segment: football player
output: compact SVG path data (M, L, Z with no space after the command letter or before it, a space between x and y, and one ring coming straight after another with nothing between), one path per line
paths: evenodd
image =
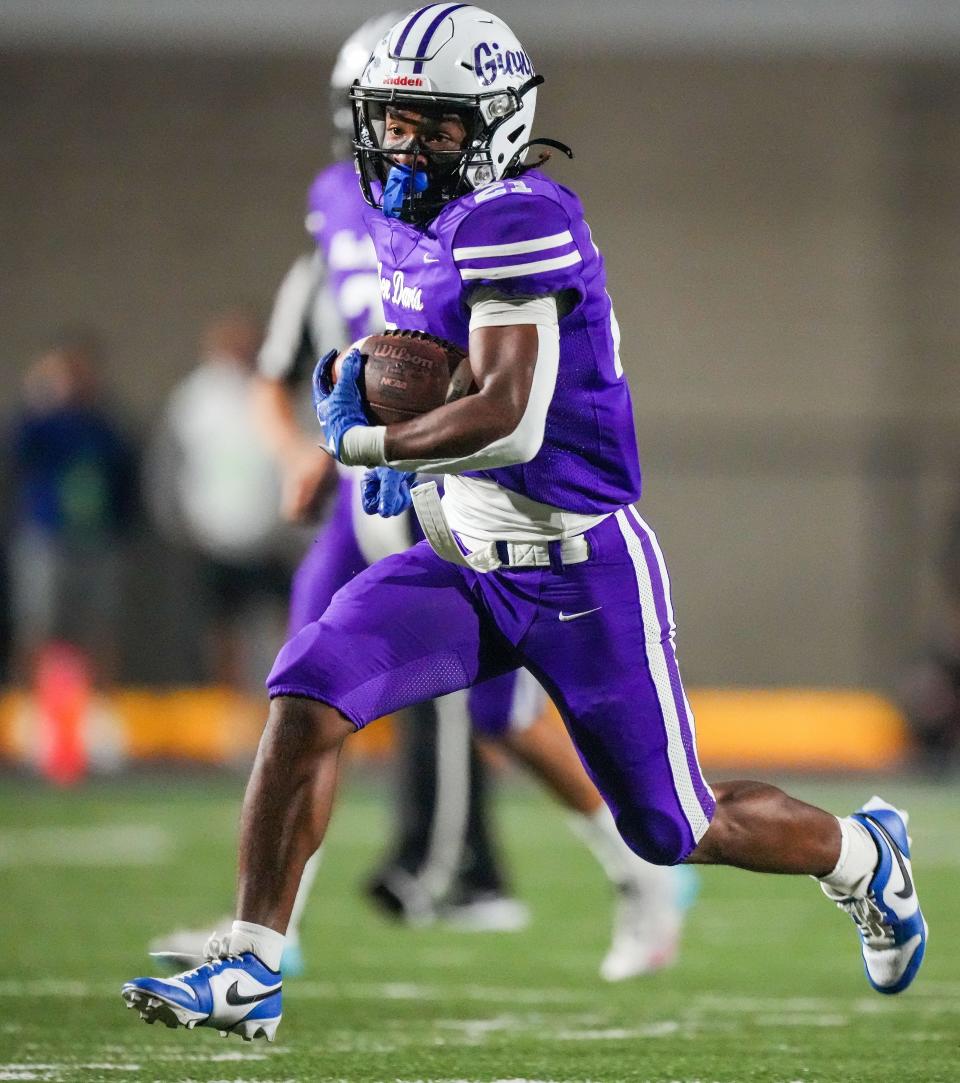
M299 411L301 384L308 384L320 347L336 341L354 341L384 326L375 254L364 222L364 204L351 151L353 123L348 91L376 44L400 16L396 13L370 19L349 37L339 51L330 78L333 164L319 173L308 190L306 226L316 246L313 253L296 259L278 290L258 364L255 400L261 427L281 469L283 516L294 522L314 522L322 514L323 527L295 573L290 595L289 636L324 612L333 594L347 581L382 556L405 549L421 537L411 514L388 519L365 516L359 502L363 469L340 467L318 447L312 410ZM388 855L366 885L369 897L386 912L416 926L433 920L442 899L444 919L464 928L499 931L523 927L529 919L527 907L509 894L488 826L484 767L472 744L464 694L438 703L416 704L399 724L398 770L402 773L396 835ZM179 929L153 939L149 950L179 968L201 955L211 929L224 927L218 920L202 929ZM299 943L300 920L319 862L319 853L307 864L287 934L283 971L292 976L304 970Z
M398 836L387 859L368 883L368 893L384 910L417 925L439 918L450 926L469 931L511 931L528 923L527 906L507 894L486 825L484 766L470 745L470 727L482 743L499 744L540 778L570 812L570 826L594 854L615 889L613 936L599 971L606 980L618 981L653 972L671 963L677 951L684 910L696 889L691 869L664 870L638 859L621 840L609 811L585 773L568 738L543 718L546 696L535 680L521 670L433 702L414 704L399 754L403 774ZM259 362L258 406L264 430L282 469L284 514L293 521L310 520L322 506L325 525L295 574L290 601L289 637L324 613L337 590L380 557L403 550L422 538L415 519L403 509L391 517L363 514L362 469L337 465L304 430L297 415L295 392L298 369L317 343L359 339L382 325L381 281L365 222L367 210L350 151L354 115L346 92L377 44L398 19L395 15L368 20L342 45L330 79L335 163L317 175L309 191L306 225L317 251L296 261L279 289ZM201 929L180 929L153 939L149 950L172 966L184 967L202 958L210 928L225 928L222 918ZM319 853L306 864L286 933L282 970L290 977L305 969L299 939L300 922L316 875ZM376 491L378 506L388 494Z
M413 500L427 540L376 564L339 591L326 613L284 645L268 680L272 705L243 806L237 920L202 969L182 977L183 993L146 978L127 984L123 996L150 1016L271 1036L281 1013L280 955L301 869L322 838L331 811L338 753L345 738L388 711L526 667L551 694L627 845L654 865L724 864L757 871L811 875L856 924L868 982L881 993L899 993L913 981L923 958L927 933L912 876L906 814L876 796L849 817L838 818L762 782L737 781L709 786L698 765L694 725L674 653L674 622L666 565L655 535L636 511L640 476L631 404L620 356L620 335L605 284L604 265L575 194L525 163L540 78L521 43L498 17L470 5L431 4L404 17L377 46L354 89L357 159L378 258L386 319L398 328L423 330L467 348L478 392L399 425L370 426L361 407L359 354L348 354L332 387L332 352L315 373L318 413L330 451L343 463L368 465L371 507L379 491L393 509ZM447 476L442 503L432 482L409 488L416 470Z

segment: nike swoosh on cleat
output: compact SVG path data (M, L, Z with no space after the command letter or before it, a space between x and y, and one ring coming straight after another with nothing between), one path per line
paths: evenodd
M563 622L574 620L598 611L603 607L599 606L592 609L575 613L566 614L562 610L559 614L559 620Z
M905 900L910 898L914 893L914 886L910 875L905 865L899 846L879 821L868 814L863 813L880 832L890 846L898 864L904 881L904 888L894 893L898 898Z
M280 991L281 985L250 996L244 996L238 993L239 981L235 981L228 989L225 995L226 1003L231 1006L241 1006L255 1003L266 999Z

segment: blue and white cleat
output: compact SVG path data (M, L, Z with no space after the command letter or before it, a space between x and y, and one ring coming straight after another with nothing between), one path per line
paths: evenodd
M839 897L822 884L825 893L852 917L858 928L867 980L879 993L896 994L907 988L916 976L924 957L928 929L921 912L913 878L910 857L910 840L907 833L908 815L875 795L851 816L869 832L878 850L879 861L864 895L859 897Z
M269 969L251 952L210 959L196 968L168 978L140 977L124 984L121 994L128 1008L138 1008L141 1019L151 1024L158 1020L172 1028L182 1026L188 1029L203 1026L219 1030L221 1034L236 1033L246 1040L263 1037L272 1042L281 1017L282 974Z

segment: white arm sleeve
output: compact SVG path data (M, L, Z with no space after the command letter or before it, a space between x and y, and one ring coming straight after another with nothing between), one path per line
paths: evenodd
M475 295L469 330L485 326L536 325L538 334L538 350L531 389L524 413L515 430L473 453L456 459L438 460L395 460L388 463L394 469L409 471L426 471L439 474L498 468L527 462L534 458L542 445L547 414L555 388L559 362L559 331L556 299L551 295L534 298L512 298L500 295Z
M324 282L324 268L318 252L297 259L286 274L275 297L264 341L259 354L257 368L259 374L268 379L279 380L289 376L295 364L305 329L309 329L311 313L318 293Z

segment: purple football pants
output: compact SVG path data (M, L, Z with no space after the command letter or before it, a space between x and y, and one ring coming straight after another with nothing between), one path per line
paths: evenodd
M562 568L517 568L482 574L440 559L425 542L371 566L338 592L321 618L305 627L282 648L267 682L271 697L286 695L310 697L335 707L359 728L379 716L527 667L556 703L589 773L613 813L622 836L636 853L662 865L682 861L706 832L716 804L697 762L693 717L683 691L673 645L674 626L666 568L654 535L632 507L618 511L587 533L591 558Z
M288 638L292 639L301 630L325 613L335 594L370 566L357 541L352 521L352 483L348 478L339 477L331 516L299 565L292 582L289 610ZM525 685L518 689L518 674L512 672L500 678L484 682L471 688L468 700L468 712L474 732L491 739L501 738L512 727L524 728L543 708L543 692ZM413 517L412 524L415 537L422 538L417 521Z

